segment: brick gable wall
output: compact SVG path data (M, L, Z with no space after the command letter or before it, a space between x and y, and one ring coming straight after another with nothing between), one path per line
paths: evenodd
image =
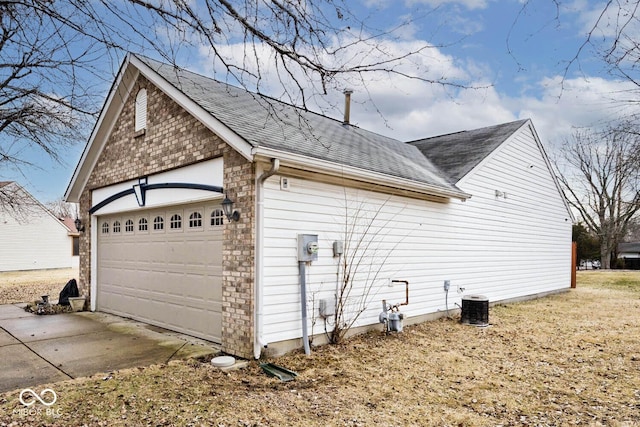
M238 222L225 224L223 250L223 305L222 322L223 350L228 353L249 358L252 353L253 315L254 243L254 200L255 166L248 161L141 75L136 83L120 114L80 197L80 215L86 230L80 237L80 264L79 283L82 293L90 298L91 266L90 218L88 212L91 207L91 193L94 189L222 156L224 165L224 187L230 198L236 202L235 208L242 214ZM134 113L135 95L142 87L147 89L147 127L144 133L134 133Z

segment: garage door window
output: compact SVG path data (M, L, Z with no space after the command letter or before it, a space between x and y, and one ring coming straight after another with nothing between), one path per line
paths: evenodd
M134 224L132 220L130 219L128 219L125 223L125 232L128 233L133 233L134 229Z
M107 222L103 222L101 230L102 230L102 234L108 234L109 232L109 223Z
M181 215L177 214L174 214L170 219L170 229L175 230L181 229L182 225L182 220Z
M153 227L154 231L160 231L164 229L164 218L161 216L156 216L153 221Z
M148 222L146 218L140 218L138 222L138 231L148 231Z
M219 209L215 209L211 214L211 218L210 225L213 226L222 226L223 224L223 219L224 215L223 211Z
M120 233L121 229L121 225L119 221L114 221L112 227L113 233Z
M199 212L192 212L189 217L189 228L202 228L202 214Z

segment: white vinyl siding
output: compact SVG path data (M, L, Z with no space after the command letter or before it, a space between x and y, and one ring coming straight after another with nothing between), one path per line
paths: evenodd
M42 206L34 202L23 207L16 212L5 212L0 209L0 271L7 271L69 268L77 266L77 256L73 257L73 239L69 234L69 230L56 218L44 210Z
M296 245L298 233L318 234L320 247L317 260L307 267L308 322L309 334L324 333L324 321L318 317L318 300L335 294L338 258L333 257L332 245L335 240L345 240L345 230L360 232L371 223L367 238L369 250L361 261L357 278L361 285L367 282L376 284L368 300L366 312L359 319L358 325L377 323L382 299L395 303L404 302L404 285L388 286L391 279L410 281L409 304L401 309L409 317L446 310L443 280L452 281L447 305L452 310L464 295L483 294L492 302L567 288L570 284L571 219L531 132L525 129L464 178L459 187L473 196L465 202L437 203L291 178L288 191L281 191L277 179L269 179L265 185L264 332L268 342L301 337L299 283ZM507 198L496 198L495 190L507 193Z

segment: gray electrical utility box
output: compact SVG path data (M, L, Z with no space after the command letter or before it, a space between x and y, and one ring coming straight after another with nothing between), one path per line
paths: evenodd
M327 298L319 300L319 315L324 318L333 317L335 314L336 303L335 298Z

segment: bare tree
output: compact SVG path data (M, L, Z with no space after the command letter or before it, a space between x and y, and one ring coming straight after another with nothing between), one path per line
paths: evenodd
M596 19L571 63L576 63L589 46L593 51L597 52L608 67L611 74L625 79L640 87L640 81L638 75L640 60L640 44L637 38L640 1L608 0L602 4Z
M583 64L592 64L599 60L605 71L613 77L631 82L635 87L626 92L626 98L617 93L615 101L623 106L640 104L640 43L637 36L640 26L640 0L607 0L603 2L579 4L574 1L550 0L546 3L551 5L553 11L548 14L548 20L540 27L531 29L528 37L550 26L565 27L563 19L566 15L578 12L583 16L578 22L589 19L581 40L572 55L562 59L563 69L562 73L563 81L575 72L587 74L583 69ZM527 17L530 11L535 14L535 9L540 7L540 3L527 0L522 2L520 11L513 22L507 41L507 49L518 64L519 53L512 48L514 30L520 25L530 27ZM638 113L625 111L626 116L634 116Z
M61 21L46 7L54 2L27 0L23 2L0 2L0 168L30 164L30 159L24 154L27 147L37 148L57 160L60 149L70 143L84 139L84 133L79 132L90 116L96 111L98 92L93 98L79 75L81 69L88 70L92 60L83 41L78 40L77 32L70 27L67 20Z
M6 215L20 222L28 222L31 214L35 212L40 208L40 204L19 185L17 183L5 181L6 182L0 182L0 218Z
M410 17L393 28L380 30L366 22L371 16L363 18L351 11L354 6L343 0L205 0L194 2L177 0L159 1L135 0L114 1L108 0L23 0L14 2L0 1L0 178L3 170L34 166L30 156L35 148L58 160L66 145L86 140L104 99L104 94L126 52L131 51L156 57L175 65L188 64L204 52L210 59L209 67L219 78L291 103L305 109L312 108L323 95L359 81L363 83L370 75L407 78L452 87L462 87L461 81L429 71L427 56L436 46L427 43L410 45L399 51L384 41L398 41L403 28L412 24Z
M409 20L390 30L377 30L351 12L349 6L340 0L315 0L304 2L289 0L206 0L201 2L128 0L122 2L71 0L24 0L20 2L0 2L0 53L1 57L0 106L0 161L29 162L20 156L22 143L34 144L52 156L57 157L59 146L69 140L85 139L88 128L80 126L79 119L93 118L100 106L97 97L102 97L104 89L91 86L112 79L113 72L127 50L153 54L175 65L193 58L194 48L208 52L213 69L226 74L224 78L258 92L274 82L266 82L266 69L280 78L279 97L305 108L310 100L344 84L344 78L363 78L367 74L379 72L445 85L462 86L446 76L431 78L419 60L433 45L413 46L410 50L398 52L381 43L381 39L391 39ZM407 72L406 63L412 63L412 73Z
M336 306L332 330L328 338L331 343L340 343L364 312L369 309L380 291L392 275L397 273L397 266L388 266L388 260L402 240L390 245L388 237L390 223L395 218L388 213L389 198L377 204L351 199L345 190L345 199L342 238L344 253L339 256L336 283Z
M626 235L625 234L623 242L636 242L640 241L640 218L634 217L629 223Z
M50 210L56 217L60 219L67 218L75 218L76 216L77 207L74 203L70 203L66 202L61 198L52 201L45 204L46 208Z
M602 268L609 269L612 254L627 232L628 226L640 208L640 140L631 127L622 125L616 128L610 128L603 131L577 131L570 139L566 140L561 150L561 163L557 162L559 177L569 204L577 210L586 228L600 238L600 251Z

